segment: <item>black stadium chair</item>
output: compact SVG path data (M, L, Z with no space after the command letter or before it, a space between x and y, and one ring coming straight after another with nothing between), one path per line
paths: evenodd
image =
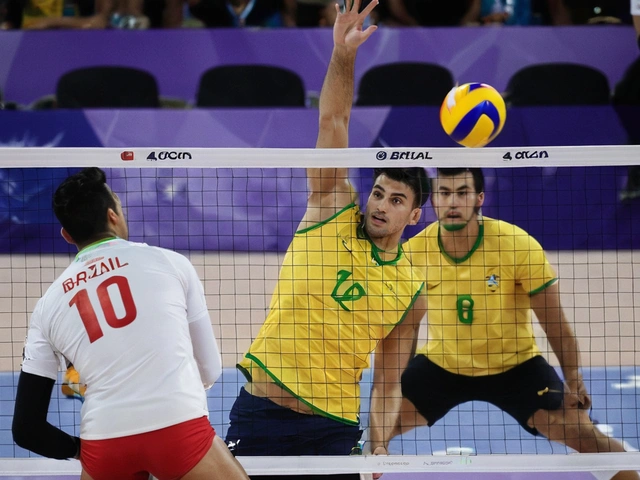
M107 66L97 66L81 68L67 72L58 81L56 90L57 108L158 108L160 104L157 82L154 76L146 71L129 67Z
M356 106L380 106L384 105L401 106L441 105L448 92L455 86L453 76L447 68L436 64L417 62L399 62L375 66L365 72L360 81L358 87Z
M298 74L290 70L275 66L261 65L225 65L211 68L203 73L199 83L196 104L199 107L305 107L305 90L303 82Z
M514 106L549 105L605 105L610 103L611 91L607 77L599 70L586 65L567 63L548 63L528 66L516 72L510 79L504 96L507 104Z
M615 87L612 99L612 102L621 122L628 134L628 140L629 144L640 145L640 96L640 56L628 67L619 83ZM626 185L620 193L620 200L632 200L640 198L640 159L637 166L629 166Z
M628 67L619 83L615 87L613 95L613 103L616 105L629 105L640 106L640 56Z

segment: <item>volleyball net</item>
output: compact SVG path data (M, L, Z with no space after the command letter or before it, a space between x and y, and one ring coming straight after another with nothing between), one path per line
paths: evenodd
M129 226L130 240L176 250L186 255L196 267L204 286L212 324L222 352L224 374L208 393L211 424L223 439L227 431L229 411L246 379L235 369L265 321L284 255L305 211L308 193L305 168L350 167L350 178L364 207L373 182L373 167L425 167L431 176L438 167L483 167L485 178L484 216L504 220L521 227L540 242L558 276L564 310L578 338L582 356L582 372L593 403L591 415L600 430L624 443L628 453L572 455L573 450L525 432L515 420L490 403L472 402L460 405L431 427L419 427L392 440L388 457L357 455L341 457L245 457L240 459L251 474L366 472L390 472L388 479L409 480L408 472L582 472L586 479L593 472L640 469L640 200L624 195L629 170L640 164L640 148L630 146L457 149L429 148L326 150L303 149L183 149L161 148L108 149L0 149L0 420L0 473L26 472L54 475L76 475L79 464L39 459L12 443L11 426L16 386L29 317L38 299L69 264L77 252L64 241L50 205L53 192L63 179L85 166L98 166L106 170L108 183L121 198ZM50 406L49 422L77 436L81 402L65 397L57 384ZM367 368L362 377L360 418L366 440L372 372ZM543 356L556 368L559 363L535 319L534 331ZM428 201L418 224L405 229L408 240L436 219ZM427 340L427 317L421 328L419 346Z

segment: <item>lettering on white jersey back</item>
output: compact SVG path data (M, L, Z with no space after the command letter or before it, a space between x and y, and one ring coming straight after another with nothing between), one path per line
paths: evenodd
M129 262L124 262L118 256L105 259L104 257L98 257L85 263L85 269L77 273L75 277L66 279L62 283L64 294L72 290L82 284L86 284L88 280L91 280L118 269L128 266Z

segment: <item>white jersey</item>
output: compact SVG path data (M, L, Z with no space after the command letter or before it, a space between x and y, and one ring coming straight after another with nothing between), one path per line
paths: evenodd
M631 0L631 14L640 16L640 0Z
M117 239L109 239L83 249L72 263L39 300L32 315L24 352L22 371L56 380L61 355L74 364L87 388L81 412L81 438L89 440L105 439L144 433L208 415L206 394L194 356L188 323L209 318L202 285L193 266L184 256L172 251Z

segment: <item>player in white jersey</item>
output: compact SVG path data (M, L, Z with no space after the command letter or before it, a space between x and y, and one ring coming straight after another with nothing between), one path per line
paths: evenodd
M202 285L194 268L184 256L168 250L127 241L128 230L119 199L107 186L104 172L97 168L89 168L66 179L54 193L54 212L62 225L62 236L80 250L74 261L39 300L31 317L18 386L12 431L17 444L36 453L53 458L80 458L83 469L81 480L146 480L151 473L159 479L247 479L243 469L216 435L208 419L206 389L211 387L222 371L220 355L212 330ZM47 422L46 417L52 390L62 360L74 363L87 387L81 414L80 438L71 436Z

